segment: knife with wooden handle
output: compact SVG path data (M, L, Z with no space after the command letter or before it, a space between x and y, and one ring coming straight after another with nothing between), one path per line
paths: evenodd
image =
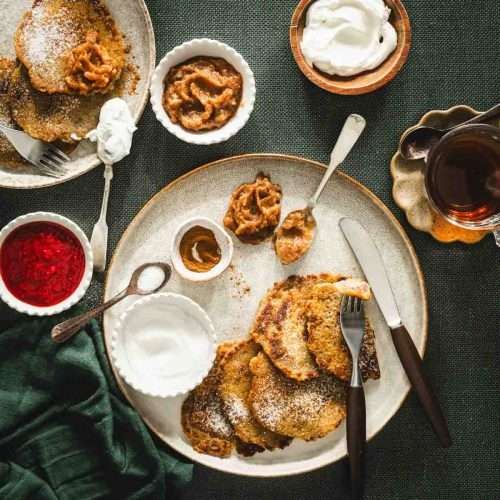
M445 418L423 369L422 360L407 330L403 324L398 310L393 291L389 282L381 256L372 238L363 226L358 221L344 216L339 223L341 229L356 257L371 287L380 309L389 327L396 350L410 382L419 399L440 442L443 447L449 447L452 443Z

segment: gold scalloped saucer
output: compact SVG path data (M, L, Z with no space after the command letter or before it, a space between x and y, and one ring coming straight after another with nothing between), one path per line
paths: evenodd
M393 178L393 197L396 203L406 214L408 222L416 229L430 234L437 240L444 243L449 243L457 241L469 244L478 243L489 231L466 230L451 224L433 210L429 204L424 183L424 172L425 164L424 160L404 160L398 150L391 160L391 174ZM446 110L434 110L425 114L417 124L408 130L412 130L418 126L425 125L440 128L445 128L462 123L476 115L481 113L469 106L459 105ZM500 119L493 123L500 127Z

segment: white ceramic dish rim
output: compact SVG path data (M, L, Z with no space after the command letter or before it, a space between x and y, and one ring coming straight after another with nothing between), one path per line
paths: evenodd
M216 338L214 325L205 310L198 304L188 297L177 293L169 292L151 294L138 300L123 312L117 325L112 334L111 347L111 356L114 364L121 376L131 387L147 396L166 398L167 397L173 397L184 394L191 390L199 384L208 373L215 359L216 347ZM175 299L171 304L179 308L178 302L182 303L186 310L191 308L191 311L195 311L196 318L202 320L204 330L207 334L210 352L205 365L200 367L199 372L193 376L190 384L182 387L166 389L163 392L153 391L138 382L135 376L131 376L120 359L117 350L118 343L122 337L121 332L125 323L127 318L132 314L137 314L139 309L146 305L150 305L156 301L165 303L171 299Z
M27 314L31 316L48 316L58 314L67 310L80 301L85 294L90 284L93 273L93 256L89 240L79 226L69 219L61 215L49 212L33 212L17 217L4 227L0 232L0 248L7 237L13 231L18 228L29 223L38 222L50 222L58 224L69 230L79 241L84 252L86 264L83 276L79 285L72 295L63 301L53 306L47 307L41 307L28 304L16 298L6 287L0 273L0 298L10 307L21 313Z
M232 239L227 232L216 222L206 217L192 217L181 224L175 232L172 243L171 252L171 258L173 266L177 273L186 280L197 282L208 281L215 278L224 272L230 264L233 256L234 246ZM183 236L188 230L197 225L205 227L213 232L220 249L221 249L221 261L209 271L200 273L187 269L183 262L180 252L180 243Z
M147 206L151 205L164 191L174 189L176 184L206 168L220 167L230 162L254 160L280 160L303 164L324 171L326 165L316 161L286 154L255 153L235 156L225 158L199 166L168 184L150 199L125 231L115 250L109 266L104 289L104 297L109 296L110 274L115 258L124 242L132 231L135 225L139 224L144 216ZM397 231L404 243L413 266L417 273L418 286L422 303L422 337L421 342L417 347L422 357L425 353L428 337L428 308L426 287L422 270L415 250L408 236L401 225L392 213L381 200L366 187L351 177L341 172L337 172L336 174L365 194L384 214ZM223 464L223 460L215 461L204 455L194 453L185 457L221 472L252 477L280 477L305 473L322 468L343 458L346 454L333 460L328 458L318 459L299 470L287 471L286 472L269 470L262 471L238 471L228 470ZM402 406L411 389L409 384L403 392L394 410L380 425L377 431L370 433L367 437L368 441L376 436L387 424ZM147 417L141 410L137 408L146 424L164 443L173 446L167 436L158 430L154 422ZM119 387L129 402L134 406L133 401L126 386L118 376L116 369L111 362L112 369ZM105 343L107 355L110 359L110 349L108 335L105 334ZM109 330L108 321L105 315L104 322L104 331ZM183 451L174 447L179 452L184 455Z
M77 178L91 171L102 163L96 153L89 158L88 166L84 169L59 179L55 178L47 178L46 182L35 185L37 186L2 184L0 181L0 188L16 189L21 190L35 189L49 187L61 184ZM146 77L145 89L149 89L156 60L156 46L155 35L153 25L148 8L144 0L135 0L139 5L144 15L144 19L146 24L147 33L150 40L149 49L149 65L152 70L146 76L141 74L141 77ZM149 96L147 90L141 97L139 103L133 116L135 124L137 125L143 114L147 104Z
M179 139L185 142L198 145L209 145L224 142L239 132L246 124L254 108L256 91L255 80L253 73L245 59L234 49L226 44L218 41L206 38L201 38L188 41L176 47L165 55L158 65L153 74L150 91L152 108L159 122L171 133ZM196 56L204 56L221 57L234 66L243 78L243 95L238 111L224 126L219 129L201 133L190 132L171 121L164 109L162 102L164 87L164 80L170 68Z

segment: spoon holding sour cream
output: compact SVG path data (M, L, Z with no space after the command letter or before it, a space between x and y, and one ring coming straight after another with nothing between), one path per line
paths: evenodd
M327 183L337 168L345 159L361 135L366 125L366 120L358 114L351 114L347 119L331 154L330 163L316 191L310 199L306 208L289 213L277 231L275 237L275 250L282 264L290 264L298 260L306 254L313 243L317 223L312 213Z
M113 177L112 165L119 162L130 153L133 135L137 129L127 104L122 98L112 98L104 104L100 112L100 119L97 128L86 135L91 142L97 142L97 154L105 166L104 176L105 184L102 205L99 219L94 227L90 243L92 248L94 259L94 268L98 271L104 271L106 266L108 234L108 228L106 220L111 181Z

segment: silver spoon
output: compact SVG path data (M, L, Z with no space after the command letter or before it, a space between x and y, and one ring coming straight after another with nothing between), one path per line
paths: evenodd
M469 124L486 122L500 114L500 104L498 104L491 109L464 122L445 129L440 129L428 126L420 126L412 130L405 133L401 139L400 143L399 150L403 158L407 160L412 160L425 159L433 145L437 143L446 133L458 127Z
M328 181L337 168L345 159L361 135L366 125L366 120L358 114L351 114L347 119L331 154L330 163L316 191L310 199L306 208L289 213L276 233L275 242L275 250L283 264L289 264L298 260L307 252L312 244L316 227L316 222L312 213Z
M133 273L127 288L105 303L99 306L94 309L56 325L52 330L51 335L54 342L58 343L62 343L70 339L94 318L127 297L133 295L137 295L146 296L157 292L168 282L171 276L171 268L168 264L159 262L144 264L137 268ZM145 270L153 267L160 268L163 272L163 280L159 285L151 289L142 289L139 284L140 278Z

